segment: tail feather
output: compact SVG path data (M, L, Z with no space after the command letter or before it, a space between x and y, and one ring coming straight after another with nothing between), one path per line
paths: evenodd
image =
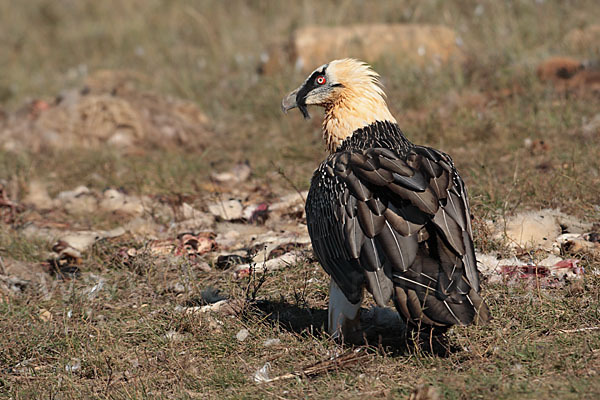
M448 327L454 325L484 324L491 319L489 309L477 291L470 286L468 281L464 276L464 269L461 258L457 257L446 249L438 249L441 251L432 254L422 247L409 271L405 273L395 273L393 277L394 285L394 300L397 310L410 324L417 325L444 326ZM438 255L437 260L432 257Z

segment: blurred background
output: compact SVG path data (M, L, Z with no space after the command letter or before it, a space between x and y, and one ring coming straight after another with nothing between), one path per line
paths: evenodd
M405 398L418 399L457 398L600 398L598 317L600 241L600 8L599 0L413 0L391 1L343 0L252 1L248 0L0 0L0 332L0 386L14 398ZM301 84L312 70L333 58L355 57L368 62L381 76L390 109L411 141L450 153L468 187L484 295L495 317L487 327L456 327L449 335L455 349L444 359L382 343L382 333L400 341L396 325L371 330L379 347L346 357L351 369L330 360L347 349L324 335L329 280L312 255L304 217L304 201L313 171L326 155L321 133L322 111L314 108L308 122L295 110L285 116L279 107L282 98ZM294 377L258 386L255 380L270 375ZM391 321L369 310L367 326Z
M281 166L295 183L306 188L312 169L324 154L319 131L320 114L317 110L309 124L294 115L284 117L278 108L281 98L305 79L305 75L330 57L354 56L369 61L382 76L391 109L412 141L440 147L451 154L456 147L467 153L454 156L486 189L478 190L497 202L509 187L515 171L515 158L521 159L519 169L552 176L563 163L582 171L558 170L571 176L566 182L559 177L552 190L546 178L531 184L527 191L542 194L538 200L544 205L560 200L553 192L598 168L595 158L597 147L584 146L579 132L597 114L597 80L569 82L583 62L593 65L599 54L597 17L599 10L597 1L399 1L372 3L358 0L277 2L273 1L56 1L32 0L25 3L0 2L0 102L5 122L11 114L25 108L55 107L57 95L67 103L82 102L72 92L129 96L127 111L114 104L110 112L93 116L107 125L101 133L71 132L60 124L89 126L66 111L39 125L40 133L29 135L4 132L3 175L25 167L31 175L55 173L61 178L57 188L65 181L89 179L89 173L105 161L140 170L137 185L151 184L137 163L147 156L155 161L151 174L161 173L160 191L191 191L190 182L206 176L206 167L225 168L228 163L249 160L258 175ZM310 31L311 27L337 27L351 31L356 24L411 24L408 31L393 31L377 45L381 32ZM76 151L73 157L53 156L38 168L35 160L27 158L31 151L42 148L61 153L75 147L90 148L92 155ZM543 141L552 156L530 162L528 153L518 154L526 138L533 144ZM564 75L553 65L542 82L535 69L550 57L569 57ZM100 185L129 185L133 182L109 170ZM174 106L186 111L167 110L163 102L170 96L189 103ZM104 144L135 154L125 161ZM484 164L494 168L494 180L488 183L488 171L479 167ZM57 162L77 165L60 173ZM432 34L424 29L431 25L445 29ZM162 164L174 177L153 169ZM157 98L138 99L149 92ZM28 160L14 160L16 152ZM534 168L545 163L551 168Z

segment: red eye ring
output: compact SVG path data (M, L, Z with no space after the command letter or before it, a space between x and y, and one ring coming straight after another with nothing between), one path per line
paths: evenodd
M326 79L325 76L321 75L316 78L316 83L320 85L324 85L326 83Z

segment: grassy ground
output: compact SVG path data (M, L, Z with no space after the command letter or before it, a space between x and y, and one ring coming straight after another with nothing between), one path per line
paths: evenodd
M407 135L415 142L438 147L451 154L468 184L476 219L495 218L522 208L557 208L591 222L600 222L600 141L582 134L582 126L599 112L598 93L562 94L539 82L534 73L537 62L553 54L592 58L599 54L566 48L562 40L568 30L596 22L600 7L596 1L561 2L557 1L416 1L368 3L358 1L246 2L195 1L66 1L34 0L22 3L0 0L0 108L15 110L28 99L52 97L66 87L81 85L86 73L105 68L129 69L141 73L140 87L197 101L213 122L212 127L219 139L203 152L149 150L128 156L106 149L17 154L0 151L0 179L8 183L17 199L22 197L28 182L35 178L49 183L51 195L81 185L99 189L118 186L137 194L202 197L201 188L211 168L226 169L234 162L249 159L257 180L292 191L289 180L269 172L278 167L295 186L306 189L310 175L324 154L317 115L308 124L297 115L281 116L279 100L305 78L290 67L271 77L255 74L260 55L270 43L286 38L295 27L316 23L331 25L359 22L442 23L458 31L471 58L465 67L422 72L381 60L374 65L383 77L391 108ZM217 287L234 298L246 298L246 281L235 281L218 271L203 273L186 264L175 264L148 259L143 265L127 266L116 263L110 254L119 243L102 242L84 257L82 279L52 281L51 297L32 292L0 304L0 396L20 398L404 398L419 384L433 384L444 398L600 398L600 337L597 331L567 332L573 329L600 325L600 281L596 275L557 289L533 289L523 286L485 285L485 293L495 318L489 326L453 329L450 339L458 350L445 359L421 353L373 348L360 364L314 377L256 385L250 376L269 361L273 376L299 370L341 349L321 333L327 299L327 279L317 264L301 264L268 275L256 298L295 323L275 323L257 306L239 315L213 317L181 314L175 308L194 301L206 286ZM4 223L0 227L0 256L35 263L43 261L51 243L31 242ZM186 292L178 294L166 289L174 279L186 284ZM543 140L547 147L532 150L523 146L525 139ZM89 292L102 276L106 288L93 297ZM476 240L479 248L492 248L482 231ZM242 328L249 329L250 337L241 343L234 336ZM92 216L76 221L81 228L97 223ZM598 260L583 259L584 268L598 267ZM267 338L280 338L280 344L264 346Z

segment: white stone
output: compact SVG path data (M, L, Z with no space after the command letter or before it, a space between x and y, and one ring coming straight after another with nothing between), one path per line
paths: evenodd
M248 330L244 328L239 331L238 332L236 335L236 339L241 342L245 341L249 335L249 331Z
M238 200L234 199L229 199L231 200L227 200L211 204L208 206L209 212L215 216L224 220L231 220L242 219L243 209L242 203Z

